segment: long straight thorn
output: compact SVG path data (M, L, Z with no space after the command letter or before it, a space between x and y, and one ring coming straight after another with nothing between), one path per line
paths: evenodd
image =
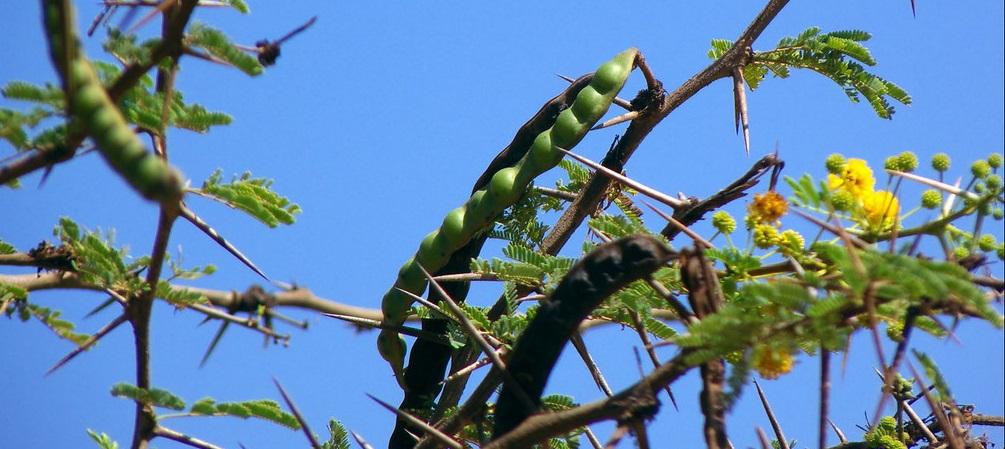
M350 430L351 434L361 449L374 449L372 445L371 445L360 435L354 431Z
M48 370L45 374L47 376L53 373L81 353L87 350L97 343L100 339L123 323L127 321L127 317L124 313L100 329L72 351L62 358Z
M738 132L741 125L744 143L744 147L747 157L750 153L749 118L744 79L741 71L738 67L733 70L735 108L735 119Z
M569 151L560 147L555 148L598 172L632 188L633 189L662 203L676 209L687 204L683 201L660 192L637 181L631 179L604 166L585 157Z
M597 125L589 130L592 131L603 129L609 127L622 123L633 120L640 115L640 111L633 110L621 115L612 118L602 123Z
M690 237L694 241L703 245L707 248L712 249L716 247L710 242L684 224L674 218L670 215L660 210L653 205L643 199L642 202L673 226L678 228L682 232Z
M179 214L191 223L234 256L253 271L267 281L272 281L255 264L207 223L199 217L190 209L182 203L179 209Z
M321 449L321 446L313 432L311 431L307 422L303 417L299 410L286 391L277 379L273 377L273 382L279 391L283 399L298 422L309 441L313 449Z

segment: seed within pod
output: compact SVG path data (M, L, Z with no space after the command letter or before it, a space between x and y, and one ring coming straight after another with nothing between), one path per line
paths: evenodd
M592 86L588 86L578 93L571 109L580 122L590 123L595 122L601 118L608 109L610 102L605 96L601 94Z
M427 281L425 276L422 272L418 263L412 257L406 262L399 271L395 287L408 291L415 294L420 295L424 292Z
M387 292L382 299L381 304L384 322L398 324L402 323L406 320L411 307L412 298L397 289L392 289ZM422 294L420 292L415 294Z
M516 202L519 197L523 193L523 189L517 181L518 167L508 167L497 172L491 179L487 198L494 198L497 202L495 208L502 209Z
M609 61L601 66L595 73L594 77L590 85L603 95L611 94L613 90L615 95L621 88L634 65L634 61L639 51L633 47L617 55Z
M493 218L493 211L489 204L485 201L485 197L487 190L483 189L475 192L465 204L465 209L464 222L463 226L465 235L471 235L488 226Z
M434 272L443 266L446 262L449 256L449 248L446 247L446 243L440 235L439 228L426 236L421 243L418 252L415 257L418 262L429 272Z
M588 127L580 122L571 109L567 109L560 114L551 130L551 140L553 145L566 149L571 149L581 138Z
M440 232L448 247L452 248L456 248L464 243L464 225L465 207L462 206L454 209L449 212L444 219L440 228Z
M547 130L538 135L533 142L529 151L529 155L526 159L537 172L542 172L557 164L563 154L557 151L552 144L551 133Z

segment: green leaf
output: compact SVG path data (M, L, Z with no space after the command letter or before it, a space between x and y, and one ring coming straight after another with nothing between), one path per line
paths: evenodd
M118 443L111 438L110 436L103 432L99 434L97 432L90 429L86 429L86 431L92 440L94 440L100 449L118 449Z
M26 129L34 128L44 119L53 115L53 112L40 108L35 108L28 112L24 113L4 108L0 108L0 139L7 140L17 151L24 151L36 147L35 143L35 139L30 138Z
M0 254L12 254L17 252L16 248L12 245L2 240L0 240Z
M251 401L220 403L215 405L219 413L242 418L246 418L253 417L267 420L281 425L294 430L299 430L301 426L295 417L291 414L287 413L282 410L277 402L270 400L249 400Z
M724 39L713 39L711 42L711 47L707 54L709 58L714 60L722 57L729 49L733 44L732 40Z
M63 110L65 106L62 89L47 82L44 86L39 86L31 83L20 81L11 81L0 90L0 94L9 99L39 103L43 105L48 106L57 111Z
M76 332L74 323L61 318L61 312L34 304L23 304L26 310L54 333L61 338L69 340L79 346L89 339L89 335ZM1 289L0 291L0 297L4 296Z
M127 398L143 404L148 404L157 407L166 408L174 410L182 410L186 407L183 400L169 391L157 388L147 389L138 388L134 385L127 383L120 383L112 386L111 393L113 396Z
M203 294L182 288L174 288L166 281L161 280L158 285L156 296L166 301L179 308L184 308L194 304L205 304L209 302L208 298Z
M194 23L189 28L189 33L186 37L188 46L202 48L212 55L236 67L247 74L253 76L260 75L263 71L263 67L256 58L242 51L232 44L227 36L220 31L200 23Z
M222 0L222 3L228 4L234 9L238 11L243 14L247 14L251 11L248 6L244 0Z
M322 449L350 449L350 443L348 437L348 433L343 424L338 420L333 418L328 421L328 429L330 436L328 440L321 445Z
M294 223L296 214L301 212L299 205L290 202L287 198L280 195L271 190L273 181L265 178L252 178L250 172L246 172L239 178L233 180L229 183L220 183L221 170L216 170L203 184L199 192L247 213L270 227L275 227L281 224L289 225Z
M933 384L938 395L938 400L945 402L955 402L949 388L948 383L942 375L935 362L926 354L916 349L911 350L923 367L926 375Z

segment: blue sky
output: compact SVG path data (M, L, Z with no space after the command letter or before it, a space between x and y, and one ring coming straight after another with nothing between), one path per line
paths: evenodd
M448 210L462 203L485 165L539 106L565 86L553 74L580 75L627 47L639 47L657 75L671 90L706 66L710 39L737 37L762 3L734 1L683 8L660 1L613 8L610 2L539 2L532 5L459 2L393 4L300 1L252 3L250 16L223 9L199 11L196 18L223 29L241 44L279 36L316 14L317 25L285 46L279 64L253 80L234 70L191 59L184 60L177 87L191 100L233 114L235 122L203 136L180 130L170 135L171 159L196 186L218 167L228 176L246 171L277 180L274 187L304 208L295 226L271 230L236 212L196 197L189 204L275 278L306 286L325 298L374 308L402 263ZM886 156L911 149L925 161L941 150L954 155L953 177L967 175L969 162L1003 147L1003 14L1001 2L919 2L916 19L907 0L794 3L784 10L754 46L761 50L812 25L826 30L863 29L874 34L868 45L879 62L876 72L906 88L915 97L913 106L899 108L892 122L878 119L866 104L852 104L830 80L800 71L787 80L770 79L749 96L753 155L747 158L733 129L729 83L714 83L672 114L642 145L627 167L628 174L664 191L705 197L731 181L759 156L778 148L791 177L807 172L823 176L822 159L832 151L869 160L877 170ZM336 417L380 447L387 440L394 418L364 396L364 391L396 404L401 393L374 349L375 332L358 334L341 323L303 311L288 312L312 323L308 332L294 330L291 346L263 349L258 334L232 328L206 367L197 367L216 325L197 326L202 317L158 305L153 326L153 383L192 401L210 395L221 401L278 397L270 378L279 377L319 433L328 417ZM0 329L0 447L87 447L86 427L108 433L124 445L131 439L132 405L107 393L113 383L133 380L132 336L124 326L59 372L43 378L44 370L72 348L38 324L3 320ZM21 191L0 190L0 237L25 251L46 238L61 215L91 229L115 229L116 241L140 255L150 250L156 221L156 207L137 198L94 152L58 166L43 187L38 173L25 177ZM1001 331L970 320L959 327L957 342L920 337L914 344L935 356L962 403L976 403L982 413L1002 415L1003 344ZM0 54L0 81L56 82L40 30L38 3L0 5L0 24L8 30ZM875 407L879 387L871 370L877 360L867 339L855 339L845 374L835 372L832 418L852 437ZM789 437L815 446L817 360L803 357L793 375L763 384ZM172 420L165 424L226 447L292 447L305 445L302 435L257 422L211 418ZM179 222L170 240L173 254L181 247L188 265L218 264L218 273L196 284L208 288L243 290L260 279L191 227ZM675 384L681 411L666 406L651 430L656 447L698 447L701 443L696 375ZM632 353L635 333L611 327L590 333L586 340L615 389L639 379ZM83 315L104 298L83 291L33 294L32 301L58 309L90 333L114 317L110 311L84 321ZM584 403L600 397L577 359L565 356L548 391L565 391ZM730 416L731 436L737 447L755 446L754 426L768 426L751 390ZM622 126L590 134L576 151L598 160ZM498 295L492 287L477 286L469 301L486 306ZM98 9L94 2L81 2L78 22L86 27ZM1001 429L981 429L998 444L1005 442ZM86 42L91 57L101 54L98 38ZM644 85L636 73L622 96ZM1001 222L991 222L989 231L1002 240ZM498 256L499 245L488 245L482 256ZM565 252L573 256L584 233ZM603 440L612 427L596 427ZM181 447L159 439L159 448ZM0 158L13 151L0 143ZM743 201L729 209L741 216ZM793 216L785 225L805 226ZM1000 261L990 271L1002 277Z

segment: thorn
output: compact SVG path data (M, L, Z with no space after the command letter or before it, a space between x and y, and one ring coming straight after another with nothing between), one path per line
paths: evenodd
M631 104L632 103L628 101L619 97L614 97L613 103L626 110L630 111L633 109ZM556 74L556 76L567 82L572 83L576 80L574 79L560 74Z
M284 401L287 405L294 416L300 424L303 431L314 449L320 449L322 447L309 427L308 424L301 414L299 410L280 383L274 376L273 381L280 393Z
M390 405L370 394L365 394L370 398L386 409L393 412L399 417L413 426L422 430L428 435L432 437L441 443L453 449L463 449L463 446L439 430L418 418L397 408Z
M708 248L712 249L716 248L713 244L705 239L700 235L682 223L671 216L660 210L645 200L641 201L669 223L677 228L696 242L701 244Z
M860 249L868 247L870 245L858 237L847 233L831 224L820 220L815 217L804 213L796 209L791 210L796 214L816 225L838 236L847 236L849 241L856 247Z
M633 120L639 116L641 112L633 110L623 114L610 119L590 129L592 131L603 129L612 126L625 122Z
M734 92L735 122L738 132L742 124L742 128L744 143L744 147L747 157L750 153L749 130L749 120L747 103L744 79L741 71L738 67L733 69Z
M954 186L911 173L902 172L894 170L886 170L889 174L898 176L912 180L944 191L954 195L964 196L971 200L978 200L981 196L958 188L958 184Z
M913 17L916 18L916 4L915 0L910 0L911 8Z
M139 20L136 24L127 31L126 34L132 34L136 32L138 28L142 27L154 17L158 14L162 13L174 4L178 0L165 0L160 3L145 16Z
M837 436L841 444L846 444L848 441L845 435L837 425L831 420L827 418L827 421Z
M123 323L127 321L127 316L123 314L118 317L100 329L76 348L54 364L45 374L45 377L53 373L81 353L89 349L107 334Z
M84 318L89 318L95 315L103 310L115 302L115 298L110 297L96 307L86 314Z
M778 441L780 449L789 449L789 446L781 427L763 391L755 379L753 382L771 425Z
M449 345L449 341L444 336L419 329L398 325L391 325L375 320L353 316L336 314L323 312L322 315L333 318L345 321L358 326L363 326L371 328L391 330L401 334L412 336L412 337L425 339L438 344Z
M576 80L572 78L561 74L555 74L556 76L565 81L571 84L572 83Z
M204 367L212 353L215 349L217 345L226 331L230 323L229 321L223 321L206 351L200 362L200 368Z
M609 177L628 186L637 191L675 209L679 208L687 204L683 201L662 193L639 182L631 179L585 157L571 152L560 147L555 148L580 162Z
M229 242L207 223L197 216L193 211L183 204L181 204L179 210L180 215L186 219L229 252L253 271L267 281L272 282L258 267L239 250Z
M350 430L351 434L361 449L374 449L372 445L371 445L360 435L354 431Z

